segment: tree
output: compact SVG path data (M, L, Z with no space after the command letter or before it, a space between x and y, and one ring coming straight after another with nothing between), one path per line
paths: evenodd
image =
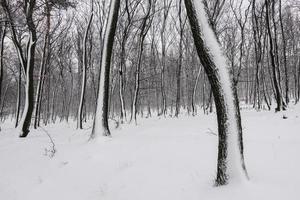
M6 0L1 0L1 5L4 11L10 27L13 42L18 53L18 57L22 67L22 72L26 80L25 83L25 105L21 119L18 128L20 131L19 137L25 137L28 135L32 116L34 108L34 93L33 76L35 60L35 51L37 39L36 31L36 27L33 18L33 13L35 9L36 4L36 0L24 0L23 8L23 12L25 16L25 22L27 26L28 30L28 38L26 46L27 46L26 52L23 51L21 43L17 38L16 33L15 25L15 21L12 15L11 10L8 5Z
M0 103L2 98L2 95L1 97L2 91L3 74L4 71L3 69L4 67L4 41L6 34L6 23L3 23L3 25L0 21ZM3 117L1 116L0 116L1 119Z
M102 60L101 64L99 85L97 105L91 137L93 139L101 135L106 136L110 136L111 134L109 128L108 122L109 94L109 82L110 74L111 58L113 50L114 40L117 25L119 8L120 6L120 0L111 0L110 4L109 13L108 19L105 32L104 43L104 48L102 54Z
M80 100L78 109L77 122L77 128L82 129L83 108L84 101L85 101L86 82L87 74L86 76L88 64L87 59L87 40L89 32L93 18L93 0L91 2L91 14L88 21L88 24L85 31L83 42L83 56L82 54L83 60L82 62L83 64L82 78L81 91Z
M178 62L176 75L177 77L177 89L176 102L175 117L179 117L178 116L180 112L181 103L180 105L181 89L181 73L182 69L183 51L183 37L185 24L186 20L183 19L182 12L182 0L179 0L179 9L178 13L179 21L179 33L180 37L179 46L179 58Z
M271 29L271 22L270 20L272 19L274 23L274 12L275 2L273 1L265 0L266 14L265 16L266 20L267 30L269 42L269 54L271 62L274 88L275 88L275 98L277 105L276 110L275 108L276 113L278 111L285 110L285 104L283 100L280 83L280 73L278 57L277 40L276 25L274 24L274 36L273 35ZM271 12L273 16L269 16ZM272 9L269 9L271 5Z
M241 134L238 115L238 111L236 107L237 98L234 94L233 78L226 63L226 60L221 51L214 32L210 26L208 20L206 17L204 5L202 1L190 0L185 0L185 4L195 44L200 61L203 66L211 85L217 111L218 129L219 136L218 157L216 185L226 185L230 179L237 179L242 180L246 178L247 174L244 162L242 143L242 137L238 134Z
M165 77L166 59L166 33L167 21L170 10L172 3L173 0L164 0L163 3L163 14L162 25L160 33L161 39L161 49L162 53L161 58L162 62L161 69L161 99L162 97L161 113L159 114L166 116L167 110L167 102L165 88Z
M153 14L151 17L150 15L151 13L152 3L155 4L155 0L153 3L152 0L148 0L148 3L147 8L145 14L142 19L142 22L140 27L140 31L138 45L139 45L138 54L138 60L136 65L135 78L135 87L134 96L131 109L131 120L134 119L136 123L137 121L137 117L136 119L137 111L137 106L138 98L140 87L140 73L141 69L142 59L144 48L144 42L151 25L153 18Z
M46 31L44 38L43 50L42 55L40 68L39 75L38 83L37 87L35 105L35 111L34 128L36 129L39 125L40 120L39 119L39 115L41 107L42 87L44 79L45 73L45 68L47 60L48 60L50 47L50 35L51 17L51 13L50 15L51 9L51 4L50 6L48 0L46 0L45 3L45 7L46 21L45 25Z

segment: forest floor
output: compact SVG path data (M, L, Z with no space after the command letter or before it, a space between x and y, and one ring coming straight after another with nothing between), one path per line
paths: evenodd
M270 200L300 200L300 107L293 107L284 113L277 113L265 111L258 112L248 109L242 110L244 130L245 155L250 181L242 185L232 184L222 187L214 188L213 183L216 173L217 145L217 129L215 115L183 116L178 119L172 118L162 118L140 119L137 126L133 124L126 124L116 128L112 127L112 138L104 139L93 142L87 142L91 131L90 125L86 125L86 129L81 131L75 129L76 123L67 124L63 123L52 125L32 131L26 139L19 139L13 127L13 122L5 122L0 133L0 200L154 200ZM53 150L50 135L55 145L55 153ZM288 119L283 119L284 114Z

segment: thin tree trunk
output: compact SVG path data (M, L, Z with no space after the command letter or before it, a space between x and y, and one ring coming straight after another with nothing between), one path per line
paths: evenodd
M45 7L46 13L46 31L44 40L44 44L43 49L41 62L39 76L36 94L35 106L35 110L34 129L36 129L39 125L39 121L40 121L39 117L41 101L42 85L44 79L45 71L45 67L49 49L50 37L49 38L50 26L50 8L47 0L46 3L46 9Z
M135 123L137 123L137 102L139 101L138 96L139 96L140 84L140 71L142 62L142 58L144 49L144 42L149 29L151 24L151 19L149 19L152 4L152 0L148 0L148 7L145 15L143 18L143 19L140 30L139 42L138 57L138 61L136 66L135 77L135 88L132 106L131 109L131 120L129 121L135 120ZM150 20L150 22L147 23L148 20Z
M85 100L86 82L87 82L86 80L87 64L87 39L92 20L93 20L93 0L91 2L92 6L91 4L92 9L91 10L91 14L88 23L85 33L83 43L83 68L82 77L81 92L79 105L78 109L77 120L77 129L82 129L83 111L83 105Z
M196 105L195 104L196 98L196 94L199 80L202 69L202 68L200 65L199 67L195 83L193 89L192 104L192 111L193 115L196 115L197 113Z
M6 34L6 22L3 27L1 25L0 27L1 31L0 29L0 102L2 98L2 90L3 76L3 72L4 64L3 60L4 54L4 41ZM0 118L2 117L0 114Z
M279 15L280 23L282 38L283 53L284 63L285 82L285 101L287 105L289 102L289 80L287 64L286 48L286 44L285 33L283 24L282 15L282 0L279 0Z
M276 110L276 111L280 111L283 109L285 109L283 105L280 87L279 84L280 79L279 79L278 75L279 75L276 68L276 59L274 53L274 48L273 39L271 31L270 23L270 19L269 12L270 14L269 5L269 0L265 0L266 8L266 20L267 28L269 39L269 48L270 46L269 53L271 61L272 70L273 82L275 90L275 97L277 105Z
M180 34L179 49L179 59L178 63L176 76L177 80L177 89L176 102L175 117L179 117L178 116L180 112L181 102L180 103L181 91L181 77L183 53L183 39L184 29L184 25L182 17L182 0L179 0L179 10L178 14L179 18Z

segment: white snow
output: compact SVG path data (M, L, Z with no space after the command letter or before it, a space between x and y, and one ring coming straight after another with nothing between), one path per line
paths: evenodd
M228 63L224 55L212 29L209 24L205 9L204 7L203 0L194 1L197 18L199 22L204 42L216 66L217 71L219 76L220 83L224 91L223 95L225 100L226 107L228 111L228 118L227 123L228 133L227 137L228 139L227 172L229 176L230 182L235 181L240 183L246 181L246 176L241 164L242 158L239 149L238 130L236 116L235 118L236 111L233 99L234 97L232 89L233 87L231 79L229 66L226 64Z
M42 129L32 130L27 138L18 138L18 132L13 128L14 122L5 122L0 133L0 200L7 200L133 200L241 200L284 200L298 200L300 196L300 155L300 106L285 113L287 119L282 119L283 113L261 111L243 110L243 117L245 144L245 157L250 179L249 183L241 185L231 184L221 187L213 187L216 172L217 152L217 128L215 114L192 117L185 116L178 119L168 118L139 119L139 126L124 124L116 130L112 123L111 128L113 137L104 139L99 142L88 142L91 130L91 123L86 126L84 130L76 130L76 123L51 125L45 128L55 142L56 153L52 159L45 149L51 150L51 144L47 135Z

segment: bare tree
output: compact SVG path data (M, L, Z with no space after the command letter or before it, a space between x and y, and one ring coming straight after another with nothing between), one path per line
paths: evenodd
M153 3L152 0L148 0L147 8L146 8L142 21L140 28L140 32L138 42L139 47L138 52L138 60L136 65L135 78L135 87L134 94L131 111L131 120L135 119L135 124L137 121L137 117L136 119L137 111L137 106L138 98L140 87L140 73L144 48L144 42L151 25L153 18L153 14L151 17L151 10L154 5L155 5L155 0Z
M100 135L107 136L111 135L108 124L108 112L109 104L108 106L109 98L109 81L110 75L111 57L113 50L114 39L117 25L119 8L120 6L120 0L111 0L108 19L105 32L104 43L104 48L102 54L102 59L100 73L99 87L98 96L97 107L91 137L93 139Z
M89 18L87 26L85 32L83 42L83 62L82 60L83 65L82 76L81 91L80 100L78 109L77 122L77 128L82 129L83 113L83 106L85 99L86 82L87 76L87 70L88 66L87 57L87 40L89 32L93 18L93 0L91 0L91 14Z
M185 4L190 23L191 29L193 34L195 46L196 46L198 55L207 75L213 91L217 113L219 137L218 159L217 172L216 185L222 185L227 184L229 179L243 179L247 173L246 172L244 161L241 137L239 135L241 133L238 116L238 111L236 108L236 104L237 100L234 94L234 88L233 79L230 75L228 67L226 65L226 60L222 54L216 38L213 31L209 24L208 19L206 19L204 6L202 1L185 0Z

